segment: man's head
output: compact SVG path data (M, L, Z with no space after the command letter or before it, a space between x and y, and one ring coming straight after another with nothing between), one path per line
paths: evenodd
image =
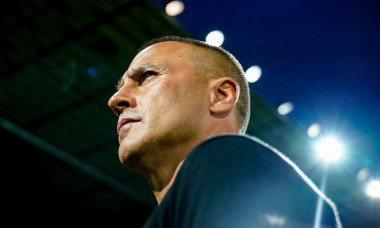
M239 99L236 101L237 123L240 129L240 133L245 133L248 125L250 114L250 98L248 82L245 77L243 69L239 62L231 53L220 47L210 45L205 42L186 37L170 36L166 36L162 37L156 38L145 43L140 47L139 52L152 45L161 42L172 41L181 42L187 44L193 45L194 51L188 53L192 59L194 66L194 74L202 79L206 81L210 79L224 76L229 77L237 83L239 87Z
M142 47L119 82L118 90L109 101L109 105L119 117L118 126L119 144L119 157L122 163L137 171L142 167L162 165L162 161L167 162L171 160L175 163L181 161L194 146L210 136L226 133L243 133L246 129L250 112L249 107L249 96L248 85L244 78L244 73L240 65L232 55L220 48L210 46L202 42L187 38L171 37L166 37L153 40Z

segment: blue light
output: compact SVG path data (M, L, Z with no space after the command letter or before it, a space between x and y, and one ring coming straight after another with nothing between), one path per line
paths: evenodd
M98 76L98 70L94 68L90 67L86 69L87 73L92 76Z

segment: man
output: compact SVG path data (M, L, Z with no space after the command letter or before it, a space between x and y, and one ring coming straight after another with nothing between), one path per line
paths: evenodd
M145 224L145 227L268 227L273 225L274 218L279 224L291 227L312 225L318 196L322 196L330 206L330 218L338 227L340 222L334 211L335 207L330 200L319 192L297 167L284 156L255 138L244 135L248 124L250 113L249 87L245 79L242 67L232 54L219 47L214 47L194 39L170 36L151 40L142 47L119 82L117 92L109 99L109 105L119 118L117 128L119 143L119 158L122 164L147 179L159 205Z

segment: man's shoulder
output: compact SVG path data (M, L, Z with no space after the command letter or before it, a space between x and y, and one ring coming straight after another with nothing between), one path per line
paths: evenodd
M274 214L288 217L289 221L304 223L311 222L314 216L316 203L322 194L311 180L307 176L292 160L275 148L256 137L245 135L230 134L232 135L222 135L210 137L198 145L189 155L183 166L184 169L182 175L184 184L190 189L197 185L201 186L202 191L214 196L225 199L224 203L232 208L237 205L242 208L246 207L248 210L266 211L268 216ZM325 207L325 222L334 224L334 213L331 207ZM236 203L237 196L233 197L234 193L244 198L243 203ZM228 199L230 197L234 200L234 204L229 204ZM261 218L266 215L261 214Z
M263 141L256 137L245 134L220 134L222 135L217 135L211 136L207 138L201 143L197 146L197 147L215 143L221 143L225 142L232 143L244 142L249 143L259 143L259 144L263 143Z
M185 160L171 188L147 224L164 224L162 227L264 227L275 225L273 220L284 227L312 227L316 206L319 196L307 182L307 178L286 156L257 138L245 135L219 135L207 139L194 148ZM330 207L324 207L323 224L331 228L335 222L334 215Z
M232 148L237 149L241 149L244 147L266 147L267 144L258 138L256 137L243 134L225 134L221 135L218 135L212 136L206 139L194 148L194 150L207 148L208 149L213 148L213 147L221 149L223 148L228 149ZM240 145L240 148L235 146ZM262 148L265 149L267 148Z
M280 152L262 140L256 137L247 135L239 134L224 134L210 137L206 139L198 145L192 150L188 156L187 160L199 160L210 159L213 161L222 161L225 163L234 158L248 160L253 159L257 163L263 162L267 163L286 163L291 162L289 158L284 154Z

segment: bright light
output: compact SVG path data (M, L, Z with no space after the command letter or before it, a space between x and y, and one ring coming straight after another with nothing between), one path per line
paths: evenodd
M317 123L315 123L311 125L310 126L307 131L308 136L312 138L313 138L319 135L319 134L321 130L321 126Z
M262 71L260 67L256 65L254 65L247 69L247 70L245 74L245 76L248 82L253 83L257 81L261 77Z
M370 182L367 187L366 192L369 197L378 198L380 198L380 180L374 180Z
M221 31L217 30L215 30L211 32L206 36L206 43L207 43L214 46L221 46L223 44L224 40L224 35Z
M320 140L319 140L315 146L315 149L320 158L328 162L331 162L339 160L342 156L343 150L343 146L341 142L337 139L334 137L329 136Z
M280 115L286 115L293 111L294 107L294 105L290 102L286 102L278 106L277 110Z
M168 3L165 8L166 13L170 16L174 16L178 15L183 12L184 8L184 3L180 1L172 1Z

